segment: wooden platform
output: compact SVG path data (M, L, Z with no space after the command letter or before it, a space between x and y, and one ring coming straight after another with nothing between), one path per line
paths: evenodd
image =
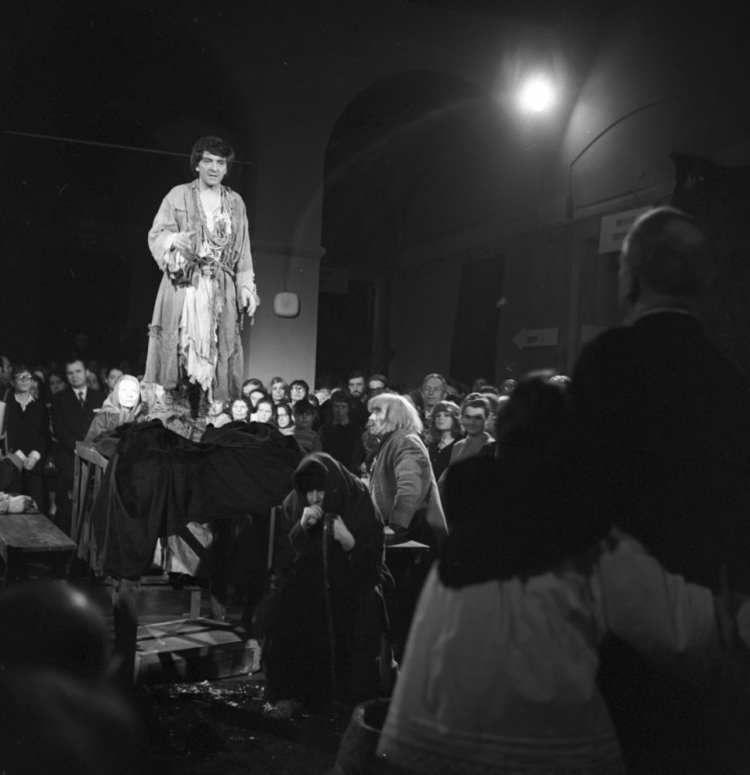
M135 683L143 684L213 680L251 674L260 670L260 647L256 640L244 638L232 625L208 619L181 619L162 623L138 626L135 659Z
M25 564L35 559L49 558L56 571L56 575L61 578L67 577L69 566L73 559L77 547L75 543L49 520L46 516L38 512L28 512L20 514L0 514L0 587L4 584L9 570L23 576Z

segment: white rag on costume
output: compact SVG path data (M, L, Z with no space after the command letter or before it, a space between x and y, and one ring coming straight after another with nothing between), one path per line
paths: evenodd
M200 273L197 285L191 285L186 289L180 324L180 347L186 371L191 381L199 384L202 389L208 392L210 401L212 383L218 359L217 337L213 306L215 291L215 279Z

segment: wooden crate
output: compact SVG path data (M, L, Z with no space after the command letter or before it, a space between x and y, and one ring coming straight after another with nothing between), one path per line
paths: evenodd
M260 667L260 648L256 640L246 638L231 625L207 619L182 619L175 621L138 626L135 659L135 683L142 684L203 681L245 675L258 671Z

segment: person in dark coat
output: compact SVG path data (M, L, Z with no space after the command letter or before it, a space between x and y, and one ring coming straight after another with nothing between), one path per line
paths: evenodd
M283 541L276 563L279 586L276 595L276 614L264 641L263 658L266 675L266 717L284 721L304 705L347 699L360 700L376 696L377 662L385 619L382 591L389 578L384 562L384 523L364 484L326 453L313 453L304 458L293 476L294 488L283 503Z
M365 453L362 438L364 428L355 424L349 417L354 400L348 392L341 390L333 391L330 401L333 409L332 421L323 425L319 432L323 451L328 453L336 460L341 463L352 473L357 473L365 457Z
M674 208L657 208L640 217L628 235L620 257L619 296L629 324L604 332L583 350L573 374L573 409L579 444L578 489L590 514L598 513L641 542L668 571L723 595L728 587L750 593L750 386L746 378L715 349L699 322L699 313L706 305L716 269L715 254L707 234L695 220ZM645 666L633 651L613 638L603 650L600 680L623 745L628 772L690 773L735 771L723 768L720 762L750 762L750 719L746 700L692 690Z
M56 454L57 484L56 502L57 506L56 521L59 528L69 534L71 529L73 478L76 443L84 439L94 419L95 411L101 408L105 397L101 391L86 386L86 366L81 359L73 359L65 363L66 375L70 388L55 395L52 400L52 427L58 442Z

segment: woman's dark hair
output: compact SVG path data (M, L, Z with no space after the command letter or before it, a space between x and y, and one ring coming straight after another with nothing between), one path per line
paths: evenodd
M460 438L463 434L463 430L460 422L461 410L457 404L451 401L443 401L436 403L430 415L429 426L427 430L428 441L432 442L440 440L442 432L436 429L436 422L437 414L441 412L448 413L452 419L451 435L455 438Z
M200 138L195 142L191 152L190 163L192 172L197 176L196 168L203 157L203 153L206 152L226 159L227 163L227 174L235 157L234 150L227 142L220 138L215 136L205 136Z
M240 392L243 396L244 395L248 386L259 389L265 391L265 387L263 383L260 379L254 378L247 378L242 384Z
M332 392L330 397L331 405L335 402L343 403L347 403L350 410L354 408L356 400L348 390L338 389Z
M302 399L296 403L293 408L293 413L295 418L304 414L308 413L313 415L314 418L316 411L315 406L311 402L306 399Z
M232 408L236 402L240 402L244 404L247 408L248 413L248 417L254 411L252 406L249 400L241 396L229 399L225 406L225 412L232 418Z
M280 427L278 421L279 414L279 410L285 410L288 416L289 420L289 425L293 427L295 423L293 411L291 405L288 403L284 402L274 405L272 401L273 409L273 418L276 425Z

